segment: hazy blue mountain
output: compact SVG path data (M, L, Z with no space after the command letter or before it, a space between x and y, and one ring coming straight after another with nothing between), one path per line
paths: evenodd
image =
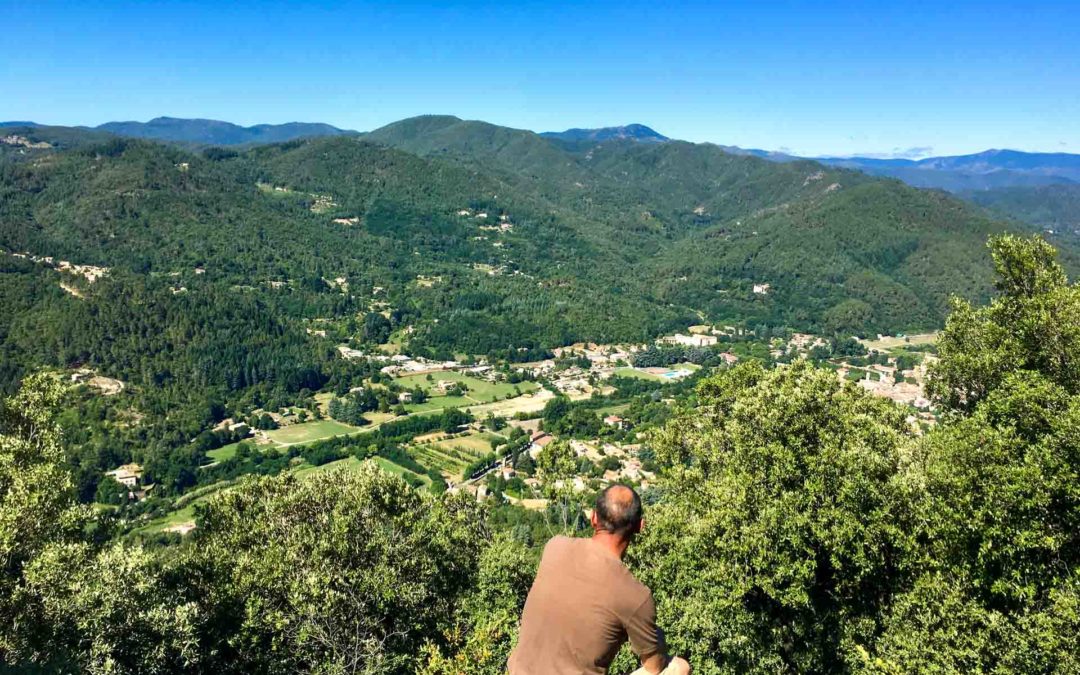
M236 145L254 143L269 143L282 142L298 138L345 135L357 135L355 131L345 130L326 124L296 122L276 125L266 124L245 127L222 121L202 119L186 119L166 117L159 117L146 122L109 122L95 128L124 136L179 142L214 145Z
M894 177L916 187L944 189L957 192L1013 187L1029 187L1080 182L1080 155L1061 153L1032 153L1010 150L990 150L970 155L934 157L920 160L855 157L818 157L818 161L835 166L857 169L873 175Z
M560 132L541 132L539 136L565 141L591 141L598 142L614 140L631 140L641 142L663 142L672 140L645 125L635 123L623 126L609 127L591 129L573 128Z

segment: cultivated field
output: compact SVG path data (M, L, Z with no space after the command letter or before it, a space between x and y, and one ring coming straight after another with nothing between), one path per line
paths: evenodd
M281 446L287 446L308 443L337 435L349 434L361 431L362 428L350 426L333 420L320 420L301 423L266 432L267 437L275 444Z
M487 432L481 432L453 438L442 438L438 440L429 440L411 445L408 450L411 456L426 467L436 469L447 478L456 481L461 479L463 471L472 463L492 452L491 439L503 439L503 436Z

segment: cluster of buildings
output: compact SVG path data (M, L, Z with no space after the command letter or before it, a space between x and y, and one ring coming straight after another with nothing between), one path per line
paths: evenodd
M11 252L11 256L27 260L37 264L42 264L67 273L85 278L88 282L92 283L108 274L109 268L101 266L75 264L65 260L56 260L51 256L40 256L25 252Z
M657 344L668 345L676 345L696 347L709 347L717 345L718 339L716 335L696 333L685 335L676 333L675 335L662 337L657 340Z

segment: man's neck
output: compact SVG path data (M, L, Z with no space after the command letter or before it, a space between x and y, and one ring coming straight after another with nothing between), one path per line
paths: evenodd
M629 544L628 540L608 532L599 531L593 534L592 541L598 544L601 548L610 553L620 561L624 556Z

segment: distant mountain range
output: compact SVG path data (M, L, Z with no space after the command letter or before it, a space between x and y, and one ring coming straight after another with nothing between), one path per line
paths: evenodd
M816 160L830 165L857 169L873 175L897 178L915 187L938 188L956 192L1011 187L1029 187L1057 184L1080 183L1080 155L1060 153L1032 153L997 149L969 155L925 158L921 160L823 157Z
M84 127L93 130L107 132L122 136L204 145L237 145L285 142L299 138L346 135L358 135L356 131L346 130L322 123L308 123L262 124L246 127L218 120L159 117L144 123L132 121L110 122L94 127ZM42 126L32 122L18 121L0 123L0 127L35 127Z
M1061 153L1033 153L1010 150L991 150L969 155L933 157L919 160L864 157L801 157L779 152L725 145L716 145L729 154L759 157L776 163L808 159L832 166L859 170L870 175L896 178L916 187L942 189L956 193L966 193L1010 187L1032 188L1050 185L1080 184L1080 155ZM195 145L245 145L283 142L300 138L332 136L364 136L376 141L394 144L394 124L367 134L320 123L263 124L245 127L218 120L159 117L146 122L111 122L87 129L124 136L153 139ZM588 129L572 128L564 131L533 134L529 143L532 151L546 152L535 143L540 139L571 145L577 144L627 141L650 144L665 143L673 140L644 125L636 124ZM433 134L411 134L425 144L438 143L439 138L454 133L455 125L469 123L450 116L429 115L405 120L412 125L429 125ZM0 127L39 127L33 121L1 122Z

